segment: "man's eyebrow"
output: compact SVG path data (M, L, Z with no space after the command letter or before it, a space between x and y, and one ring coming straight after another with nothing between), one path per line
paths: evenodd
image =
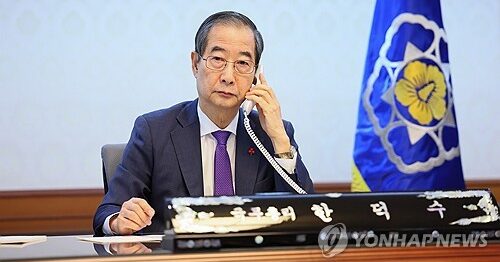
M215 46L211 48L210 53L218 51L224 52L228 51L222 47L218 46ZM238 53L240 54L239 55L245 56L251 59L253 59L253 57L251 53L247 51L242 51Z
M241 55L249 57L247 58L253 59L253 57L251 53L247 51L243 51L238 53Z

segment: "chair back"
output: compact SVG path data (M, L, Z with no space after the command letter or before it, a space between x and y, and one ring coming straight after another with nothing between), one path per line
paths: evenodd
M120 144L107 144L102 146L101 150L102 166L103 176L104 190L106 194L108 190L108 185L111 178L114 174L118 165L121 161L123 153L126 143Z

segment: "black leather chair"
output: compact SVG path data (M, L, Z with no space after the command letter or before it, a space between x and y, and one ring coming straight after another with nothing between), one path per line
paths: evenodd
M102 166L104 190L106 194L108 190L108 184L115 172L117 166L121 161L123 153L126 143L120 144L108 144L104 145L101 149Z

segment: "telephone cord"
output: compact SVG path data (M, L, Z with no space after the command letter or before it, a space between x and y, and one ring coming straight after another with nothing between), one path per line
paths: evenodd
M255 134L250 125L250 123L249 119L245 113L244 115L244 125L247 132L250 137L254 142L257 147L268 161L282 178L299 194L307 194L307 192L303 189L296 183L290 177L287 173L285 173L281 167L266 149L258 138Z

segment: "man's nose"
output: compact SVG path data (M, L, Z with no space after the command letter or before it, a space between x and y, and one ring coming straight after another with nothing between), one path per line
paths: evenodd
M234 82L234 74L235 74L234 70L234 65L231 63L227 63L225 68L223 70L221 76L221 82L222 82L228 85L232 85Z

